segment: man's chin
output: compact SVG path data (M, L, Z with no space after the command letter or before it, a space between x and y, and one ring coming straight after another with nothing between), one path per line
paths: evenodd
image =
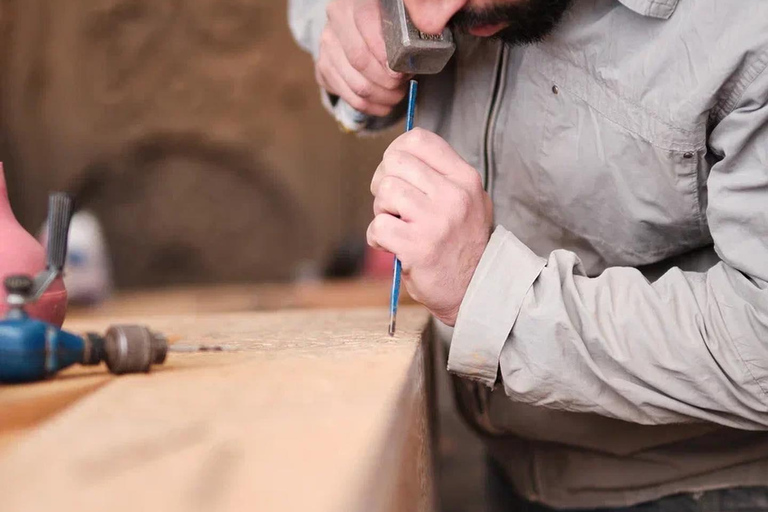
M508 29L504 29L495 33L491 38L492 39L499 41L510 47L524 46L538 43L544 40L549 33L527 33Z
M520 2L497 4L484 9L472 8L466 8L456 13L452 18L450 24L455 29L475 36L499 40L510 46L516 46L536 43L542 41L556 27L571 4L574 0L520 0Z

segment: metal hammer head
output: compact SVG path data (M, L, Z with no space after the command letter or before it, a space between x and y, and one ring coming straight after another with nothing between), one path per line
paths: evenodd
M446 27L440 35L423 34L413 25L402 0L381 0L382 14L382 25L389 66L394 71L410 74L435 74L440 72L451 58L455 50L452 34Z

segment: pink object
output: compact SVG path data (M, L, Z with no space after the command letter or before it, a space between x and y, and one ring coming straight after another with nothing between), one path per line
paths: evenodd
M391 278L393 273L394 255L388 252L377 250L367 245L364 260L363 274L366 278L377 279L382 279Z
M26 274L33 277L45 268L46 260L45 252L41 244L30 234L20 226L13 213L10 206L2 163L0 163L0 283L9 275L16 274ZM35 304L29 306L27 310L31 316L58 326L62 325L66 311L67 295L62 279L58 278ZM7 310L6 301L6 294L4 288L0 285L0 317L4 316Z

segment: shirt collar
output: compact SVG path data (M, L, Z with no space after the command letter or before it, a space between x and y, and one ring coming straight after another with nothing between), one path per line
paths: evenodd
M641 15L663 19L669 19L674 12L680 0L619 0L623 5Z

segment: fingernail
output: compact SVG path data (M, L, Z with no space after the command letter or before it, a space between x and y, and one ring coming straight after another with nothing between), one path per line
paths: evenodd
M402 79L403 78L403 74L399 72L397 72L391 69L388 64L387 64L386 68L391 77L398 79Z

